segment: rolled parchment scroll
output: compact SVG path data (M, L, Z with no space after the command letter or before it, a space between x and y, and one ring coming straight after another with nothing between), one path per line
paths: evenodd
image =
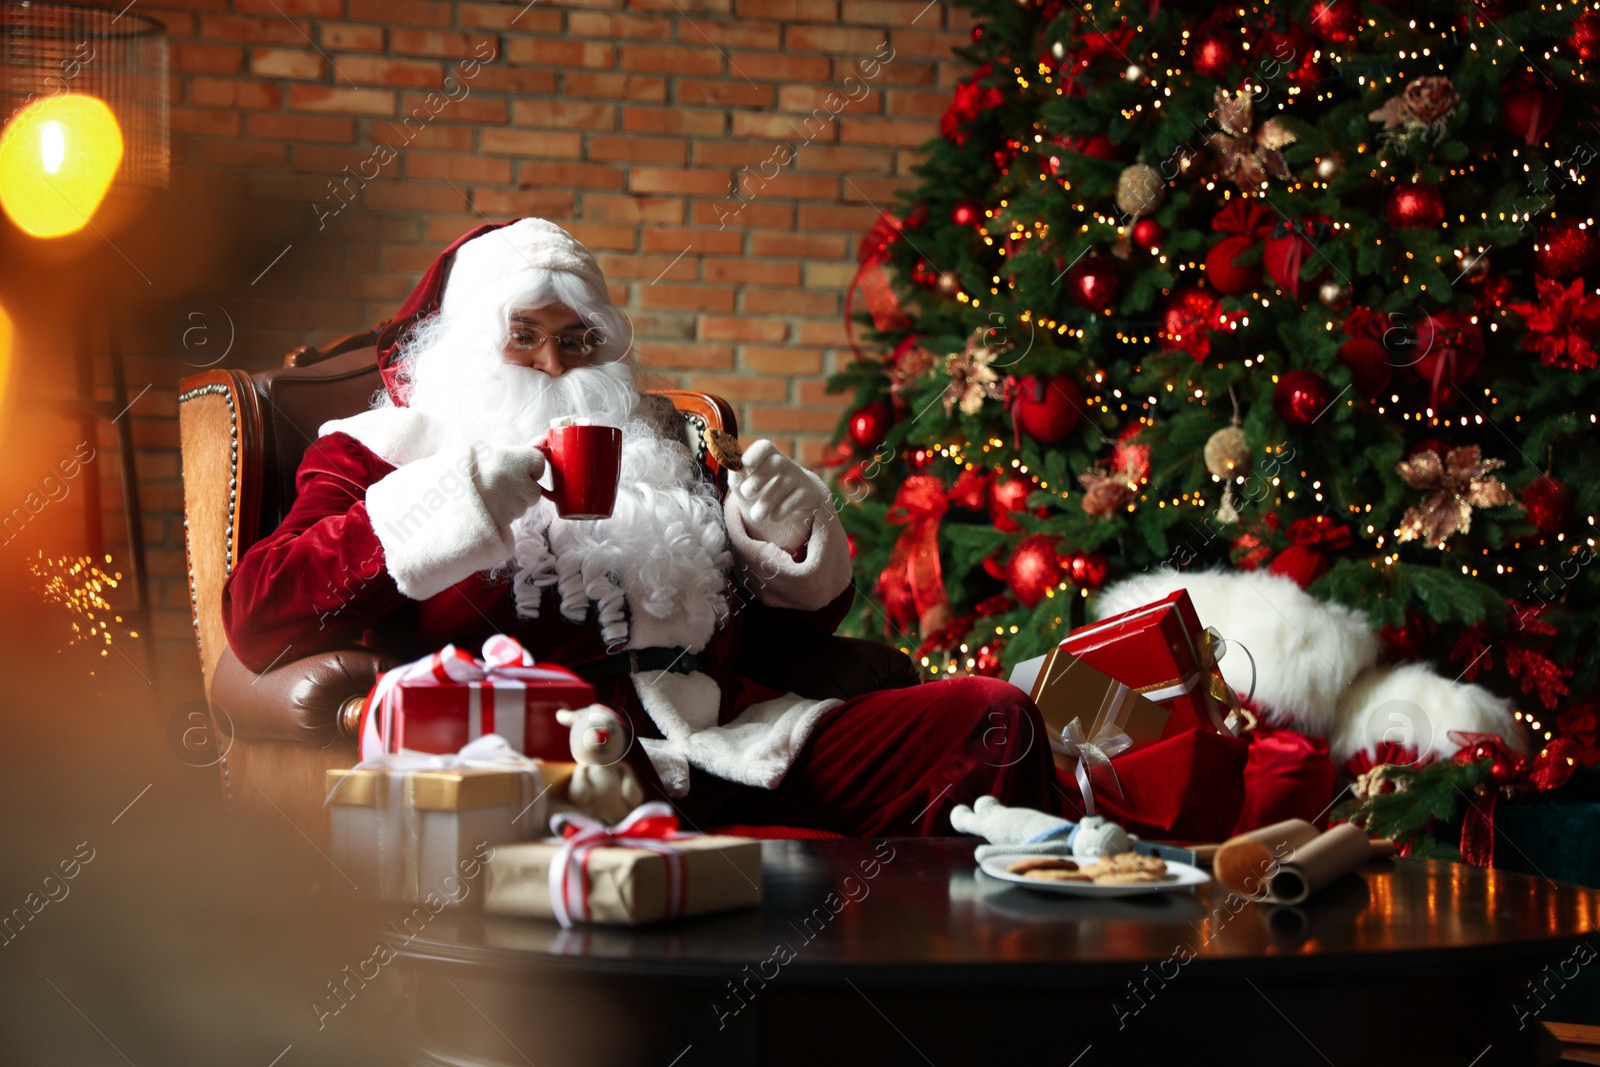
M1231 839L1218 849L1213 866L1218 882L1231 891L1253 900L1279 904L1298 904L1337 879L1349 874L1373 857L1375 849L1363 831L1350 824L1342 824L1322 834L1304 820L1288 820Z

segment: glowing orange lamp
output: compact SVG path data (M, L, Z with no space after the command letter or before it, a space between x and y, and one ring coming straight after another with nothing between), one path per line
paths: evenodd
M104 102L86 94L71 92L33 102L19 112L0 134L0 206L21 229L35 237L48 238L69 234L85 227L107 193L123 157L123 137L115 116Z

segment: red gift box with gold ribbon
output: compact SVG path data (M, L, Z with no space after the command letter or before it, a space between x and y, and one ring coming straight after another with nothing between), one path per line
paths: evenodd
M1224 647L1219 634L1202 626L1186 591L1180 589L1160 600L1072 631L1059 647L1170 711L1162 739L1199 729L1235 735L1240 715L1239 701L1222 677L1216 663Z

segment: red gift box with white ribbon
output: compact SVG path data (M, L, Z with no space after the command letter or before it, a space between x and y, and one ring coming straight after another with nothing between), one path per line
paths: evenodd
M1238 700L1222 677L1216 663L1225 646L1219 634L1202 626L1186 591L1181 589L1160 600L1072 631L1059 647L1170 711L1162 739L1169 738L1199 728L1226 734L1238 733Z
M362 708L360 756L363 761L405 751L441 754L457 752L470 741L491 733L503 736L512 750L532 758L556 761L571 760L570 731L555 720L558 710L583 708L596 701L593 686L569 670L555 665L537 664L516 639L497 634L484 643L482 660L452 645L412 663L390 670L380 677Z

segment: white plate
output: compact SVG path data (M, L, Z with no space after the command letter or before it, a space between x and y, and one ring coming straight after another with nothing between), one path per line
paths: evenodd
M981 861L980 869L985 875L1000 880L1014 883L1035 891L1060 895L1084 897L1119 897L1155 893L1188 888L1210 882L1210 876L1204 871L1193 866L1166 860L1167 873L1178 876L1173 880L1147 883L1121 884L1098 884L1083 882L1060 882L1031 879L1007 870L1007 865L1030 854L997 854Z

